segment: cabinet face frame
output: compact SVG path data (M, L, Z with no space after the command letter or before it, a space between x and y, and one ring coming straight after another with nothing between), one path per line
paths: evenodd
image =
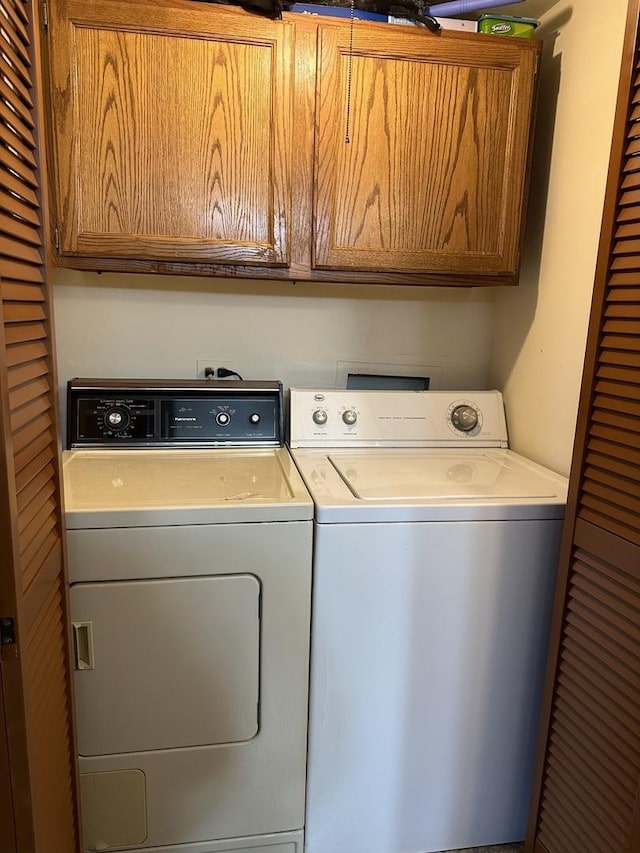
M517 272L527 184L532 112L535 104L535 82L540 44L511 44L509 39L452 38L392 27L384 39L378 30L358 28L351 47L348 29L320 25L316 117L313 267L417 272L507 274Z
M259 29L252 18L241 17L218 7L214 16L205 4L91 2L59 0L52 4L49 46L53 160L57 177L57 224L60 255L246 265L288 266L290 255L291 183L291 100L293 49L293 25L261 19ZM167 93L184 99L176 103L167 97L167 111L153 109L162 96L160 67L169 68L172 59L179 70L175 88L167 78ZM174 184L167 178L176 159L185 172ZM199 70L207 81L198 92ZM202 111L203 103L213 103L211 112ZM157 50L163 38L165 51Z

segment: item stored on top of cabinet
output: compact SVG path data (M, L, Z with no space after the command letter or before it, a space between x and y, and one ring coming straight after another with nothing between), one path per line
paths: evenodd
M315 6L328 7L326 14L331 14L330 9L339 10L350 15L356 10L367 12L382 16L382 22L387 22L389 15L398 17L422 24L430 29L434 33L438 33L441 27L439 23L434 17L424 10L424 5L414 0L354 0L350 2L343 0L320 0ZM284 0L285 9L298 5Z
M448 16L464 14L498 6L509 5L522 2L524 0L497 0L463 0L448 0L450 1L437 4L433 4L425 7L426 11L433 15Z
M439 24L441 28L450 29L473 33L477 33L477 21L468 19L450 18L443 18L439 17L435 19ZM414 22L401 18L397 18L390 15L387 22L394 24L411 24Z
M302 3L294 2L287 6L287 11L294 13L335 17L349 18L353 17L354 20L366 20L384 23L388 23L388 16L375 12L365 11L354 6L353 8L342 6L333 6L317 3Z
M151 24L148 0L102 0L89 4L76 0L51 0L47 41L55 262L81 269L320 281L423 285L486 285L517 284L541 43L530 39L490 40L478 35L443 30L437 37L423 27L396 27L362 21L351 22L285 13L283 21L269 21L236 8L181 0L156 0ZM351 143L344 144L348 108Z
M335 12L349 17L355 13L354 17L364 19L357 12L369 13L372 17L367 19L387 22L388 15L393 15L426 25L432 32L439 32L440 26L434 17L425 12L423 6L414 0L354 0L350 3L343 0L322 0L312 5L316 8L315 14L319 14L317 7L333 8L342 12ZM225 3L229 5L237 5L249 11L265 15L270 18L281 18L283 10L302 11L293 7L300 5L290 0L238 0L195 0L195 2L218 3Z
M270 18L281 18L282 12L282 3L278 0L192 0L192 2L222 3L240 6L248 11L264 15Z
M538 25L538 21L534 19L513 17L500 15L484 15L480 17L478 25L478 31L482 33L501 36L506 36L526 38L532 38Z

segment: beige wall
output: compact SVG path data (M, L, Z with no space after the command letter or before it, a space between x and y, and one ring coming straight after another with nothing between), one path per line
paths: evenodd
M477 389L486 387L491 340L493 293L477 289L326 286L269 282L174 277L83 273L58 269L55 274L55 303L60 384L73 376L168 378L196 378L198 361L209 360L215 365L232 365L245 379L280 379L288 386L334 386L338 361L410 365L435 365L441 367L440 387Z
M538 33L545 43L531 194L523 272L519 289L497 292L489 383L504 391L512 448L564 474L569 471L588 317L598 244L627 5L626 0L580 0L576 2L533 0L513 9L513 14L529 15L533 6L546 7Z

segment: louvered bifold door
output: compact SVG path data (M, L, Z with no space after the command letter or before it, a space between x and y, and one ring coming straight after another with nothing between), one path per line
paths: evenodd
M9 790L2 788L4 815L8 798L12 801L13 821L0 827L0 850L20 853L73 853L78 850L73 739L66 615L66 590L63 571L58 452L50 304L43 240L45 211L42 204L44 179L41 167L39 88L37 31L33 24L34 8L24 0L0 0L0 335L0 389L2 453L0 459L0 617L6 620L1 668L4 729L0 734L7 746Z
M526 849L530 853L640 853L640 49L638 39L640 2L633 0L630 5L618 107L589 334L557 594L535 790Z

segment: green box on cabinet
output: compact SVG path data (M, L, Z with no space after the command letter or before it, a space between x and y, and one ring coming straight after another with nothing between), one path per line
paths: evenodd
M493 14L481 16L478 23L478 31L482 33L495 35L516 37L531 38L538 23L535 19L506 16Z

